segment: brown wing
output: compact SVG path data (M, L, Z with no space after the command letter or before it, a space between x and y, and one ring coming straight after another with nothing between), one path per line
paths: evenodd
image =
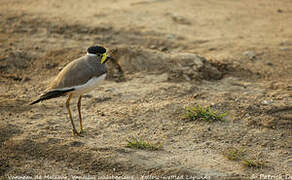
M73 61L66 66L64 68L57 76L55 80L52 82L47 90L57 89L68 88L84 84L88 81L93 77L102 75L102 74L106 73L106 68L104 64L100 64L100 61L95 58L97 57L84 56L80 58Z

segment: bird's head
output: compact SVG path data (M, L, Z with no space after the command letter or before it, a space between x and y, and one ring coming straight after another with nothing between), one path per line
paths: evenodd
M111 59L111 57L107 55L106 50L104 47L100 46L92 46L87 49L87 54L95 55L99 57L100 59L101 64L105 63L107 60Z

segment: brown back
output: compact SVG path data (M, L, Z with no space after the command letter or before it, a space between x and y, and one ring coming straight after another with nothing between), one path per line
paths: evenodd
M106 68L105 64L101 64L100 62L100 58L86 55L84 56L74 60L64 67L62 71L58 74L54 81L51 82L47 90L57 89L68 88L84 84L88 81L93 77L97 77L105 73L106 73Z

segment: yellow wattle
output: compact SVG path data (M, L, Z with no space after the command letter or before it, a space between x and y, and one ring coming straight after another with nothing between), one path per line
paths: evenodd
M107 54L105 52L102 56L101 63L102 65L104 62L107 58Z

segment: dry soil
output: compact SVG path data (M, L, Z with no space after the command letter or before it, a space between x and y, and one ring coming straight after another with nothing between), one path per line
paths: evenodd
M0 176L4 178L39 177L50 179L60 177L98 178L105 177L116 179L121 178L148 179L163 178L174 179L191 177L196 178L226 179L233 178L262 178L270 176L287 178L292 177L292 162L291 158L292 138L292 1L288 0L158 0L25 0L0 0L0 7ZM71 125L64 106L65 98L52 99L33 106L27 104L39 96L49 83L63 67L73 59L84 55L86 48L97 44L105 46L121 65L124 74L117 73L115 66L109 65L110 74L104 84L84 96L82 103L85 133L83 137L72 136ZM224 122L205 122L187 121L182 118L186 106L210 106L218 111L229 113ZM150 142L162 144L162 149L155 151L126 148L128 138L141 137ZM228 160L229 149L235 148L243 150L247 159L262 163L262 167L247 167L239 160ZM78 125L78 115L75 101L71 103L75 121Z

